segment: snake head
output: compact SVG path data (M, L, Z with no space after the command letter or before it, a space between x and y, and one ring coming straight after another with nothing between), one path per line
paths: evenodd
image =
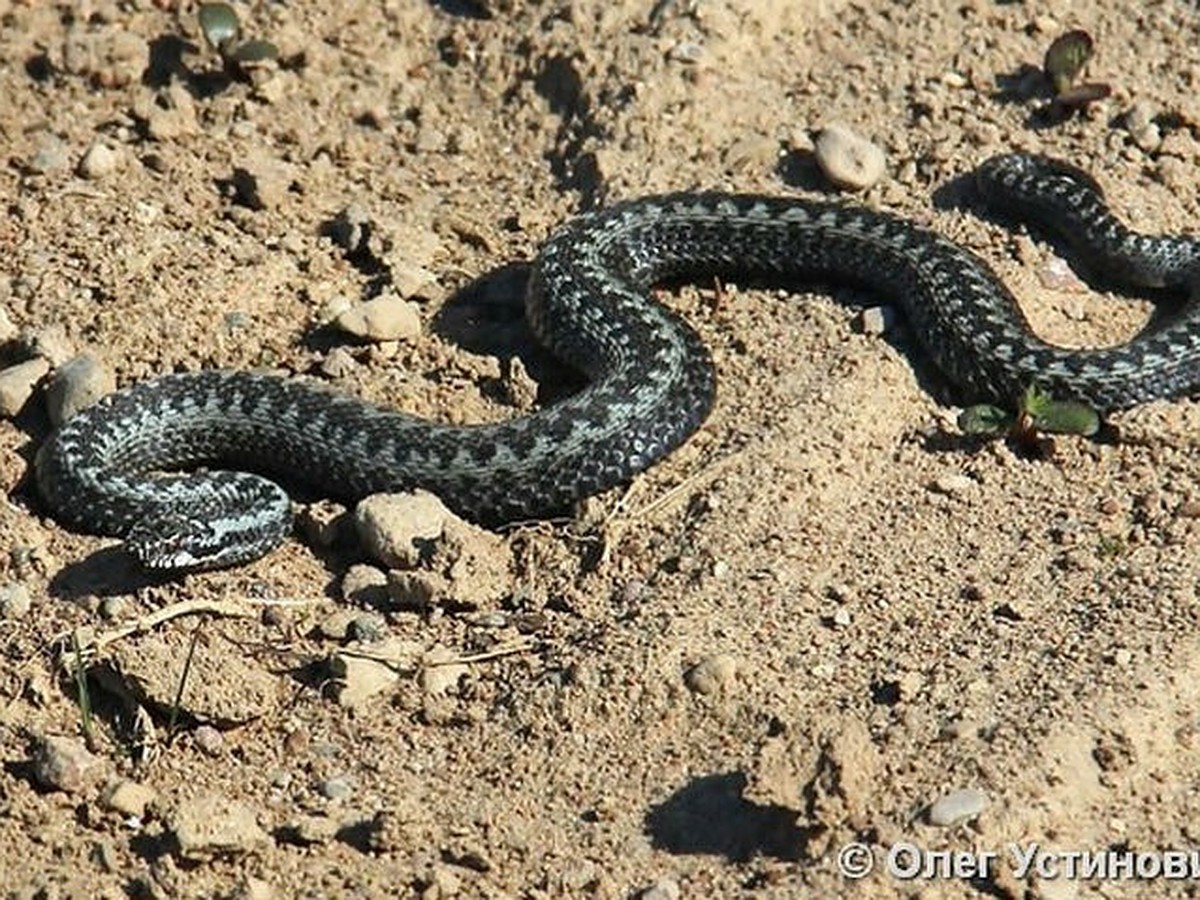
M158 513L140 520L125 536L125 548L146 570L166 572L201 571L238 565L260 558L279 545L290 530L290 511L285 521L233 516L203 519L185 512L171 510Z

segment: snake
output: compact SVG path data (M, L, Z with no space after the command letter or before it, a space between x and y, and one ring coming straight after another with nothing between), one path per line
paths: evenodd
M334 391L318 380L237 370L206 370L165 374L108 394L62 423L41 446L35 458L36 487L58 520L84 531L117 537L145 569L169 573L234 566L266 555L292 532L292 502L283 484L302 484L347 503L381 492L428 489L453 511L485 526L561 516L580 499L623 484L677 448L703 424L715 400L716 376L711 354L694 329L650 294L657 285L718 277L796 287L845 281L898 305L919 348L963 399L1012 402L1031 384L1104 413L1200 388L1200 310L1190 296L1200 270L1200 241L1185 236L1150 236L1130 230L1113 215L1096 180L1068 163L1024 153L1006 153L979 165L972 180L985 207L1056 234L1077 253L1084 267L1124 288L1169 288L1188 296L1178 313L1117 346L1076 349L1051 344L1037 336L1012 293L979 256L936 232L887 212L828 199L691 191L634 199L584 213L552 232L531 265L523 304L529 329L552 354L585 377L584 387L560 401L506 421L462 425L426 420Z

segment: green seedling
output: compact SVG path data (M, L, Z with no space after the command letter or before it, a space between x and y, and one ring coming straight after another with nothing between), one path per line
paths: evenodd
M80 711L81 723L81 728L87 747L92 750L96 750L96 740L90 692L87 677L87 666L79 639L78 632L72 632L72 648L73 658L72 675L75 682L77 703Z
M234 9L227 3L201 3L198 13L199 23L207 43L221 58L227 68L237 70L279 58L278 48L271 42L259 39L242 40L241 24Z
M1052 86L1055 95L1050 107L1052 113L1062 118L1069 117L1074 111L1083 109L1095 101L1108 97L1111 93L1111 86L1103 83L1087 83L1075 85L1077 79L1094 53L1094 41L1086 31L1072 30L1053 40L1044 57L1043 69Z
M1040 434L1069 434L1091 437L1100 429L1100 418L1097 412L1085 404L1074 401L1056 401L1034 384L1027 388L1020 399L1015 413L992 405L983 404L965 408L958 418L958 425L968 435L991 436L1006 434L1022 441L1030 441Z

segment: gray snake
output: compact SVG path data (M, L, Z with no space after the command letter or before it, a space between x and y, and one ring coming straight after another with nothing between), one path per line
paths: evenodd
M284 476L348 501L373 493L424 487L466 517L488 524L534 519L561 512L580 498L625 482L673 450L701 425L715 397L715 375L708 351L690 326L648 297L649 287L664 280L753 277L791 286L827 278L864 285L900 306L919 345L964 398L1011 402L1033 381L1057 398L1079 400L1103 412L1200 388L1200 328L1194 303L1164 325L1113 348L1078 350L1056 347L1036 337L1013 297L985 263L964 248L905 219L859 207L801 199L714 193L685 193L633 200L582 215L552 234L533 264L526 299L526 321L542 344L589 379L585 389L548 408L498 424L447 425L376 407L305 381L234 371L168 374L109 395L61 425L36 455L36 480L55 516L84 530L123 537L132 553L150 569L183 570L226 566L258 558L290 533L291 504L283 488L258 473ZM1127 286L1192 288L1200 247L1192 238L1138 236L1113 219L1096 184L1078 169L1042 158L1013 154L991 159L976 171L976 184L985 201L1054 229L1076 247L1089 265ZM226 468L168 475L215 464Z

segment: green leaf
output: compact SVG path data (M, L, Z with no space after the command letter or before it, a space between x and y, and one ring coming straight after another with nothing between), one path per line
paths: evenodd
M1035 418L1041 414L1053 402L1052 398L1035 383L1031 383L1024 391L1019 402L1019 413Z
M1100 427L1100 416L1094 409L1082 403L1071 401L1056 401L1048 403L1036 413L1031 413L1034 428L1042 432L1088 436L1095 435Z
M224 48L240 36L240 24L236 13L232 7L225 3L202 3L199 8L198 17L201 29L210 47L224 54Z
M965 434L988 436L997 435L1007 431L1012 427L1014 420L1012 413L1001 408L985 404L980 404L963 409L957 420L958 426Z
M1072 30L1055 39L1046 52L1043 67L1046 74L1051 80L1056 94L1064 93L1069 89L1093 53L1094 46L1093 39L1086 31Z
M253 39L240 44L228 57L239 64L251 64L277 59L279 54L278 48L269 41Z

